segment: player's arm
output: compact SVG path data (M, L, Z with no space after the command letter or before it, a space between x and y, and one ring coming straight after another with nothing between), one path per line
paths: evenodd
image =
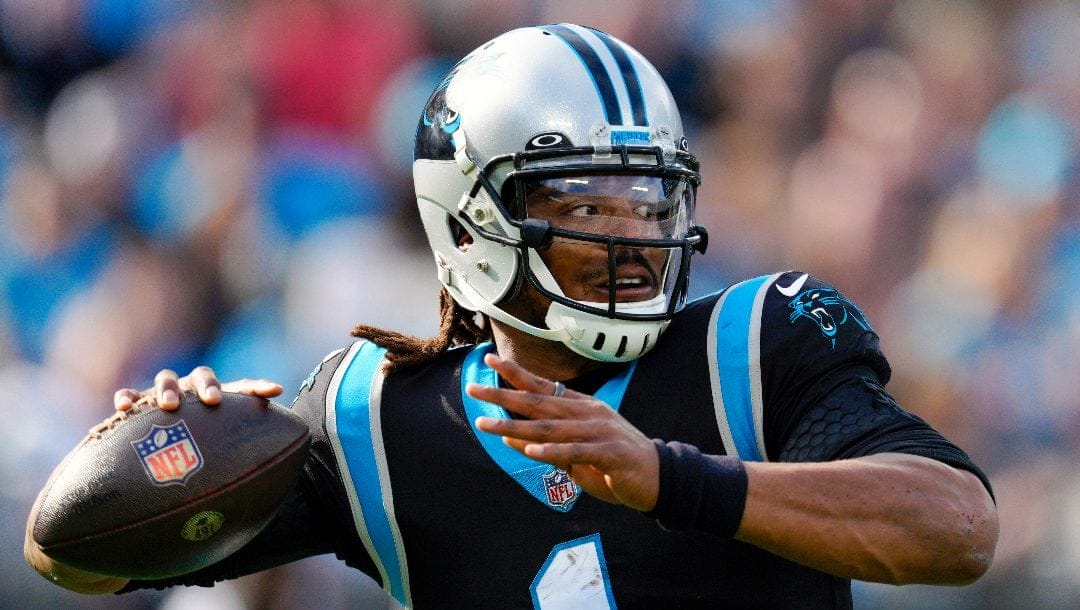
M886 583L967 584L989 569L998 532L995 504L982 481L972 473L923 456L890 452L834 461L797 463L777 462L740 462L736 457L704 455L692 446L675 443L661 445L661 483L655 516L667 527L683 530L694 529L744 541L788 559L840 577Z
M803 274L790 273L767 291L761 307L761 357L764 411L764 444L771 463L745 463L748 485L745 511L737 537L788 558L845 577L893 583L963 584L975 580L989 568L998 534L997 516L988 481L967 455L921 419L901 408L884 387L892 373L875 331L856 305L834 288ZM803 291L793 296L780 288L801 282Z
M858 458L798 463L744 463L734 456L703 455L691 445L652 442L615 412L592 397L570 391L561 397L553 396L553 382L540 378L512 363L490 355L485 360L517 389L470 385L466 390L476 398L493 402L528 418L523 420L478 418L477 428L503 436L506 443L530 457L565 468L585 491L602 499L649 512L668 528L697 530L727 539L733 536L787 558L837 576L871 581L964 584L977 578L989 568L998 532L996 509L988 491L978 477L938 459L886 451ZM863 447L886 449L895 441L898 448L927 447L946 455L950 446L928 427L920 428L916 419L893 426L877 426L872 437L837 438L833 454L855 443ZM849 400L841 387L839 399Z
M965 584L979 578L990 566L998 533L996 508L986 488L974 474L923 456L885 453L834 462L798 463L745 463L748 485L744 512L735 538L797 562L831 574L862 580L891 583Z

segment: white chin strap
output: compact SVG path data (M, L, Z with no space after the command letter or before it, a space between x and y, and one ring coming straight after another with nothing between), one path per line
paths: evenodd
M523 332L543 339L565 343L572 339L569 330L561 327L543 328L531 325L508 313L480 295L475 289L446 267L439 266L439 277L442 282L452 293L456 292L461 298L457 300L468 308L479 312L493 319L497 320Z

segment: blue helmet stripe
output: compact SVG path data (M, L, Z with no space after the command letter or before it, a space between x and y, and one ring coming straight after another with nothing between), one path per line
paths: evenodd
M559 37L575 51L590 74L596 87L604 109L606 121L610 124L621 124L621 111L613 83L597 52L579 35L567 26L561 25L552 25L542 28L546 31Z
M625 48L609 35L599 30L592 30L596 36L602 40L615 59L627 88L633 119L633 126L649 126L648 119L641 81L631 60Z

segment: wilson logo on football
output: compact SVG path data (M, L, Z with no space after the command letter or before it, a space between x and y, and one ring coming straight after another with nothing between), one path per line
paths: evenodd
M184 421L180 421L170 426L154 425L147 435L131 443L140 459L147 474L155 484L163 485L176 483L183 484L193 475L201 469L204 463L201 454Z

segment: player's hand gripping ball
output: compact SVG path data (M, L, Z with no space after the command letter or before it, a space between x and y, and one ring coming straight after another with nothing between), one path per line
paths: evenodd
M190 572L221 560L242 547L269 523L283 499L300 476L310 442L309 428L298 416L266 399L228 392L217 407L204 407L192 393L186 393L177 411L165 411L148 402L140 402L131 411L120 412L91 430L89 435L61 461L39 496L31 513L33 539L45 554L62 563L93 573L137 579L160 579Z

